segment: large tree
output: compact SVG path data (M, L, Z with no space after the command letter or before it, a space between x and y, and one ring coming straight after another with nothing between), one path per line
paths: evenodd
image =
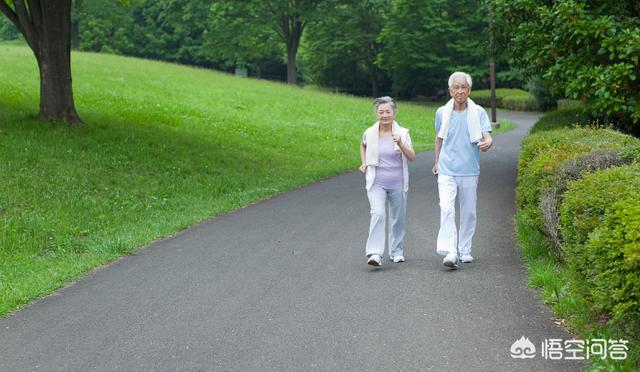
M446 79L451 72L461 70L470 73L474 78L474 86L482 86L487 84L489 60L487 50L488 39L487 30L487 13L486 4L481 0L461 0L453 2L448 0L394 0L392 9L381 34L384 45L379 61L381 66L391 72L393 78L395 94L403 96L446 94Z
M322 22L317 22L311 25L305 39L304 48L302 54L304 76L316 84L332 87L354 94L378 96L380 91L384 73L377 64L377 59L382 47L379 36L384 24L385 18L391 10L391 0L357 0L355 1L345 1L337 5L323 17Z
M247 19L259 19L258 8L244 4L240 7L233 1L216 1L211 6L207 27L203 35L203 48L213 60L222 61L227 68L246 68L255 73L257 77L261 77L263 64L270 61L282 64L282 56L284 52L284 47L277 37L273 28L266 22L247 22Z
M326 5L332 2L331 0L263 0L259 1L243 0L220 0L215 3L213 9L224 8L226 13L230 20L229 25L237 25L241 27L228 27L224 30L219 30L228 36L228 45L219 45L223 48L242 48L248 46L234 43L238 40L238 36L257 27L267 27L273 32L273 36L283 42L286 48L287 72L287 83L296 84L298 75L296 60L301 38L305 29L310 23L319 19Z
M75 109L72 88L70 53L71 49L71 0L0 0L0 10L17 28L21 32L36 58L40 74L40 106L39 115L41 119L64 121L70 123L79 123L80 119Z
M640 135L640 67L639 63L640 47L640 3L635 0L599 0L595 1L577 0L554 1L536 0L493 0L495 4L499 42L504 52L509 54L517 66L530 76L541 75L553 94L584 101L588 112L602 121L608 122Z

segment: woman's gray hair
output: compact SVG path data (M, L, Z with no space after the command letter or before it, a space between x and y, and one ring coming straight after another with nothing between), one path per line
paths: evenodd
M387 96L383 96L385 97L380 97L375 99L374 104L375 111L377 114L378 108L379 106L383 104L390 104L391 107L394 113L398 112L397 111L396 103L395 102L392 97Z
M451 75L448 80L448 87L450 87L453 85L453 81L457 78L460 77L464 77L466 80L470 89L472 86L472 80L471 76L467 73L457 71L452 74Z

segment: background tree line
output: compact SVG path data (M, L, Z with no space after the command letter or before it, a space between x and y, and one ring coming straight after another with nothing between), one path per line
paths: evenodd
M487 88L489 55L494 54L499 87L524 86L542 103L552 106L559 97L580 100L593 118L636 134L640 133L640 3L634 0L461 0L455 3L441 0L278 0L64 0L70 7L70 37L72 47L79 50L116 53L231 71L236 68L246 68L252 76L312 85L358 95L390 94L402 98L445 98L446 76L454 70L465 70L474 75L474 89ZM8 17L0 17L0 39L13 39L49 23L38 19L57 19L49 14L59 10L42 1L0 0L0 10ZM495 30L493 51L488 48L488 8L493 9ZM52 32L31 33L35 40L61 42ZM29 41L38 61L49 59L47 50L40 51ZM18 23L18 8L40 9L35 12L25 12Z
M359 95L393 94L405 98L443 95L446 77L451 71L462 69L474 75L476 88L488 85L487 20L487 2L480 0L464 0L454 3L442 0L293 0L289 1L209 0L130 0L126 2L111 0L73 0L72 5L71 47L78 50L114 53L231 71L238 67L248 69L250 75L263 78L315 85L333 90ZM0 39L18 38L18 33L6 19L0 18ZM506 77L514 76L505 60L501 65ZM502 86L518 83L517 79L509 79Z

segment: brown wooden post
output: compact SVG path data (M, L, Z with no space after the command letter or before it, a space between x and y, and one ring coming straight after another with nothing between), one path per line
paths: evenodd
M490 78L491 100L491 114L492 126L495 128L499 128L499 124L497 122L496 97L496 90L495 67L494 56L493 33L493 5L491 0L489 0L488 4L489 22L489 41L490 63L489 65L490 69Z

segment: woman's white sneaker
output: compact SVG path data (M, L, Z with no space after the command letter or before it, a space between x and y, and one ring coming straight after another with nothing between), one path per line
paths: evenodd
M396 263L405 262L405 258L402 256L396 256L393 258L393 262Z
M382 260L380 256L378 255L371 255L368 260L368 265L375 266L381 266L381 262Z
M448 267L452 269L456 269L458 266L458 257L457 253L453 252L452 252L447 254L447 255L443 260L443 265Z
M465 254L460 257L461 262L466 263L472 263L474 259L470 254Z

